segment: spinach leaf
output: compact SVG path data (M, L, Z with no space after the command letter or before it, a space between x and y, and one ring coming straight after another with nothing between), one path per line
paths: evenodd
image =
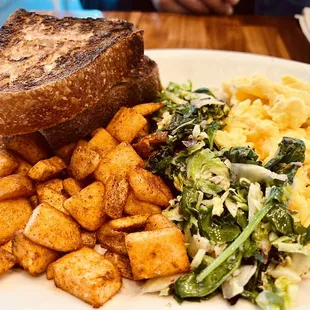
M174 286L176 295L182 298L203 297L207 296L216 290L240 265L242 257L242 252L237 252L230 257L217 268L214 271L214 272L200 282L197 279L197 275L194 271L182 277L177 280Z
M306 147L304 142L299 139L284 137L278 146L278 149L274 157L270 161L266 163L265 168L266 168L279 174L284 173L288 175L288 179L290 184L292 184L295 175L299 167L298 163L304 163Z
M230 214L222 218L217 216L212 217L212 209L211 207L208 213L204 214L200 211L199 225L206 234L209 240L213 241L215 243L225 243L230 242L237 238L241 231L239 227L235 222L234 218Z
M287 236L293 233L294 229L294 221L292 216L290 212L287 208L287 207L280 204L278 204L266 215L265 219L271 224L275 231Z
M256 164L261 166L261 162L258 159L258 155L254 150L249 147L243 146L238 146L236 147L232 147L228 150L225 151L223 155L233 163Z

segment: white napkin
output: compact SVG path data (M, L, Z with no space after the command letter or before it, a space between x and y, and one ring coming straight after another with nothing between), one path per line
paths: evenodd
M301 15L295 15L295 19L296 18L299 20L300 26L304 34L309 42L310 44L310 7L305 7Z

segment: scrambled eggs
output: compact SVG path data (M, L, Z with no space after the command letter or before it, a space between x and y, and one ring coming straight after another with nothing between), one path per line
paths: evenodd
M291 209L298 211L300 219L303 225L308 226L310 222L310 125L310 94L310 84L289 76L282 77L282 84L274 83L262 76L254 76L250 78L239 77L229 83L224 83L224 90L230 101L232 108L227 119L227 124L224 130L218 131L215 141L219 146L228 147L243 145L247 145L255 149L263 162L266 162L273 157L277 149L278 144L284 136L302 139L305 143L307 149L305 163L296 175L293 186L293 193L290 205Z

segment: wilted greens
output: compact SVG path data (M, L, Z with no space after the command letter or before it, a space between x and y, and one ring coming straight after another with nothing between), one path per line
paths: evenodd
M302 275L309 270L310 264L307 259L307 249L305 245L310 242L310 229L299 225L298 216L288 209L295 174L305 160L305 146L303 141L286 137L282 139L275 156L264 166L255 151L249 147L241 146L225 149L218 148L215 142L216 131L224 127L229 108L225 103L217 99L209 89L203 88L193 91L191 83L180 85L172 83L161 93L159 99L166 104L154 117L153 131L164 131L168 133L167 143L160 146L149 158L147 166L149 170L162 176L174 185L178 196L163 213L180 227L185 235L189 257L195 263L192 271L178 279L169 289L178 301L187 300L208 299L219 293L233 304L240 298L244 298L264 309L287 309L294 304L294 293ZM296 255L304 256L308 270L298 268Z

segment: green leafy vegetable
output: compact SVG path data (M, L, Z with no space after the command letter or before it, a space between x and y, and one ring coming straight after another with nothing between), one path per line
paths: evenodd
M225 261L246 241L255 229L260 222L266 215L278 202L282 202L284 198L283 188L279 187L272 187L269 196L264 204L263 208L259 211L257 213L249 222L247 226L239 236L220 256L215 259L215 261L206 268L197 276L197 280L201 281L208 276Z
M291 193L291 185L298 168L303 164L305 157L305 145L302 140L291 138L283 138L274 157L263 167L255 150L245 146L238 146L227 149L219 149L215 142L217 130L224 128L229 106L217 99L209 89L203 88L194 91L191 82L184 84L171 83L158 97L166 104L154 115L152 127L154 131L164 131L168 133L166 144L158 146L151 155L146 166L149 170L161 176L174 185L178 195L163 213L178 225L185 235L187 250L193 271L179 278L173 286L167 287L160 293L166 295L172 291L175 297L180 303L184 300L198 301L210 298L221 292L233 305L240 298L244 298L267 310L284 310L293 304L293 298L296 293L296 281L310 269L310 260L303 257L308 253L306 245L310 242L310 228L302 227L296 220L294 213L287 208Z
M202 280L204 281L199 281L195 272L192 272L178 279L175 284L175 294L182 298L200 297L204 297L210 294L216 290L239 266L242 258L241 252L235 253L235 255L228 258L221 266L214 270L212 274Z
M264 167L279 174L287 174L290 183L292 184L295 175L298 169L303 162L304 164L306 147L304 142L301 140L292 138L284 137L280 143L275 157L270 160Z
M239 147L232 147L224 152L223 155L233 163L252 164L257 165L261 165L261 163L258 159L258 155L257 154L254 150L249 147L241 146L237 146Z

